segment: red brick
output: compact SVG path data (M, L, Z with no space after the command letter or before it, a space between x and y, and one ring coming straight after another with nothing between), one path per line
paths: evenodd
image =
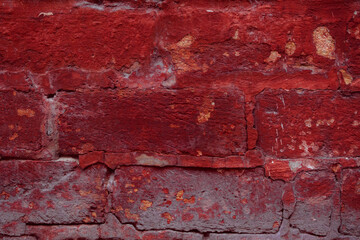
M117 74L112 70L104 70L100 72L95 72L87 71L76 69L60 69L58 70L50 71L45 74L42 74L35 77L35 80L42 89L46 94L55 94L58 90L72 91L95 88L95 89L104 88L114 88L117 78Z
M345 48L346 25L356 7L349 4L321 2L308 1L300 3L292 1L258 3L250 6L248 2L234 3L228 2L216 4L212 2L175 4L160 17L158 25L160 40L160 49L164 52L163 55L168 54L168 62L174 65L176 80L172 87L207 86L233 84L240 87L246 95L255 95L251 92L261 92L264 87L288 88L325 89L329 88L336 89L337 84L336 69L339 64L344 64L346 58L343 53ZM314 40L314 34L319 26L325 31L333 41L334 50L326 56L319 55ZM227 8L225 12L221 6Z
M0 72L0 90L12 90L25 91L29 91L32 87L31 78L30 74L23 71L19 71L21 72Z
M207 156L221 156L243 154L246 149L246 139L243 98L241 92L233 90L225 90L221 91L208 89L209 90L179 90L175 91L161 90L156 91L148 90L133 90L108 91L73 93L60 93L58 101L63 107L58 121L59 137L59 145L61 154L78 154L96 150L110 152L155 151L159 153L200 155Z
M360 217L360 169L359 168L355 169L344 169L342 172L341 200L341 223L340 232L346 234L360 236L360 229L359 225Z
M104 158L104 153L100 151L94 151L96 152L92 152L82 155L79 156L79 163L80 167L84 169L85 168L96 163L102 163Z
M291 226L299 229L300 231L321 236L327 235L330 231L331 218L334 207L333 195L334 196L336 189L335 179L333 174L323 171L315 171L313 172L304 172L299 174L295 180L294 186L294 190L296 201L294 211L290 218L290 224Z
M360 145L360 112L358 112L358 107L360 103L360 95L356 94L350 97L344 96L337 92L296 90L287 91L281 90L268 90L256 97L257 103L255 114L256 127L259 133L259 139L258 144L267 154L282 158L321 157L339 157L344 156L349 157L358 156L360 153L359 143Z
M51 69L73 66L86 69L99 70L112 67L118 69L129 68L134 64L144 64L149 63L151 54L153 50L154 25L156 17L154 12L146 13L146 10L128 10L112 8L103 9L100 5L93 5L82 2L70 1L66 2L43 2L39 3L29 2L21 3L16 1L10 9L11 14L1 14L0 19L2 25L0 32L2 36L0 40L0 67L9 69L26 68L34 72L44 72Z
M120 167L116 171L110 187L112 210L122 223L135 223L138 229L143 230L160 229L172 229L182 231L196 230L202 232L214 231L219 232L272 233L277 231L281 222L282 210L281 198L282 192L282 183L273 181L265 177L262 169L250 170L203 170L175 168L125 167Z
M348 59L348 65L350 74L353 75L355 81L355 78L360 78L360 57L359 59L360 52L359 48L354 46L358 46L360 43L360 17L357 13L356 15L354 10L354 14L351 19L348 23L347 30L346 42L347 46L346 52Z
M1 196L0 207L2 211L0 218L0 233L8 233L2 232L7 223L10 223L16 220L21 224L23 222L33 224L59 224L98 223L104 221L104 210L107 199L107 193L104 187L105 176L107 172L105 166L94 166L82 171L77 167L77 162L70 159L62 159L58 161L47 162L43 161L0 161L2 172L0 179L1 184L0 189Z
M4 157L25 158L23 157L32 158L36 158L43 148L42 144L45 140L45 112L46 112L43 100L41 95L33 92L26 93L14 91L0 91L0 108L2 113L0 117L0 155Z

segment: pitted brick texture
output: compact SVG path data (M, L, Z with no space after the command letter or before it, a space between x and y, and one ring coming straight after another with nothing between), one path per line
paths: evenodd
M354 240L360 238L360 166L360 56L360 2L355 0L344 1L312 0L297 1L167 0L102 0L34 1L4 0L0 5L0 240L112 240L116 239L167 240L301 239L306 240L329 239Z

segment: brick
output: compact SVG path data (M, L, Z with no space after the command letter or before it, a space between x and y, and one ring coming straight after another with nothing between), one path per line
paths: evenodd
M137 231L134 227L133 225L127 224L121 224L117 218L113 215L109 213L106 217L106 221L105 224L100 225L99 228L99 234L101 239L127 239L140 240L141 238L141 232Z
M195 233L177 232L169 230L157 231L137 231L132 224L121 224L117 218L113 214L108 214L107 219L105 224L100 225L99 230L101 240L102 239L121 239L144 240L151 240L164 239L175 240L180 239L199 240L203 239L203 235L199 233Z
M33 92L26 93L14 91L0 91L0 108L2 113L0 117L0 156L7 157L21 158L25 157L32 158L36 158L38 153L40 153L43 147L42 145L45 138L44 136L45 132L45 106L41 95Z
M282 216L282 208L281 197L283 184L279 181L272 181L265 177L262 169L248 170L214 170L174 168L126 167L121 167L116 170L109 190L111 194L112 211L119 218L122 223L134 223L141 230L155 230L172 229L180 231L221 232L268 233L273 233L278 231Z
M355 77L360 78L360 60L359 56L360 52L359 48L354 47L354 46L358 46L360 43L360 36L359 32L360 26L360 19L359 15L355 14L354 14L350 21L348 22L346 39L347 47L346 51L348 59L349 72Z
M0 90L9 90L28 91L32 87L30 83L29 82L30 74L27 73L23 71L19 72L10 72L4 71L6 72L0 72Z
M335 179L333 174L323 171L315 172L304 172L299 174L295 180L294 186L294 190L296 201L294 211L290 218L290 224L291 226L299 229L300 231L320 236L325 236L330 232L331 217L333 212L334 204L333 197L335 193L336 189Z
M359 225L360 217L360 168L354 169L344 169L342 172L341 198L341 221L340 232L346 234L360 236L360 229Z
M84 169L85 168L96 163L102 163L104 158L104 153L100 151L94 151L96 152L92 152L82 155L79 156L79 166Z
M94 166L82 171L78 168L76 162L69 159L62 159L58 161L47 162L43 161L0 161L2 172L0 179L1 184L0 189L0 206L2 213L0 216L0 233L8 234L5 232L1 232L8 224L18 221L21 225L22 222L33 224L62 224L95 223L104 222L103 214L106 202L107 193L104 187L105 176L108 170L103 166Z
M156 18L154 12L146 13L145 9L129 11L125 9L105 8L99 5L80 2L68 1L67 3L45 2L37 4L31 2L21 3L14 3L10 10L12 14L1 14L0 19L2 25L0 32L2 36L0 43L0 67L10 69L25 68L38 73L53 69L71 66L76 66L80 68L96 70L113 67L117 69L130 68L133 64L140 65L149 63L151 54L153 50L154 25Z
M176 80L171 87L178 88L193 86L203 87L216 85L233 84L240 86L245 95L255 95L266 87L278 88L335 89L337 84L335 57L337 61L343 63L347 60L343 54L345 49L346 23L358 6L344 5L340 3L317 2L309 1L305 3L291 2L265 2L249 6L248 1L235 4L228 1L221 6L207 2L200 4L183 3L167 10L160 18L158 23L159 27L160 49L169 55L168 62L174 66ZM327 33L327 38L322 38L321 33ZM322 44L329 41L329 45Z
M61 106L58 124L60 153L67 155L77 154L92 151L120 152L143 151L153 151L170 154L184 154L210 156L220 156L244 154L246 147L246 139L243 96L240 92L233 90L213 90L208 89L195 91L189 90L179 90L175 91L161 90L135 90L103 91L71 93L61 93L57 99Z
M267 154L282 158L321 157L354 157L360 154L359 144L360 128L360 116L358 112L358 107L360 103L360 95L354 94L350 97L342 95L338 92L324 91L317 91L295 90L286 91L282 90L268 90L256 97L257 103L255 114L255 119L256 127L259 133L258 146L262 148Z
M20 237L6 237L0 238L3 240L37 240L35 237L31 236L22 236Z
M68 226L64 225L56 226L57 225L51 226L41 226L31 225L27 227L27 233L37 237L38 240L53 240L74 239L78 239L95 240L99 239L98 225L78 225Z
M61 69L50 71L45 74L36 75L35 80L42 89L46 94L54 94L58 91L62 90L67 91L80 91L83 89L89 89L110 88L114 88L117 78L117 74L112 70L105 70L96 72L70 68Z

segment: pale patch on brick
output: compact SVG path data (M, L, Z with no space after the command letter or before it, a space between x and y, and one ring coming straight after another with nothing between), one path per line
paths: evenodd
M164 166L169 164L167 162L151 156L149 156L145 154L141 154L140 156L136 157L137 162L139 165L156 166Z
M17 115L20 116L25 116L31 118L29 117L33 117L35 116L35 112L31 109L17 109Z
M348 85L352 83L353 79L353 77L346 71L342 69L339 71L341 73L342 77L343 80L346 85Z
M308 118L310 119L308 119L304 121L305 125L309 128L312 126L312 122L311 124L312 120L313 119Z
M176 44L176 45L181 48L186 48L190 47L193 43L194 41L194 37L190 36L192 35L188 35L184 37Z
M268 58L266 59L265 60L266 63L275 63L280 57L281 59L281 55L276 51L271 51L271 52Z
M335 59L335 41L330 34L330 32L328 28L322 26L315 29L313 33L313 41L315 45L316 49L316 53L321 56L331 59Z
M286 43L285 48L285 53L289 56L293 55L295 53L296 49L296 44L294 42L290 41Z

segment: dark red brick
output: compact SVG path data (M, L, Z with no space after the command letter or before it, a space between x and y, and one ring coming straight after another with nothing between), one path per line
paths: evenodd
M337 2L331 3L324 1L306 1L301 3L292 1L260 2L249 6L249 2L233 2L229 1L218 3L212 1L200 3L168 3L171 7L161 16L157 25L160 39L159 46L164 55L168 55L167 61L174 66L176 80L171 87L208 86L231 84L236 84L247 95L255 95L251 92L261 92L264 87L287 88L325 89L329 88L336 89L337 83L336 70L339 65L345 65L346 58L343 54L346 48L345 41L347 21L352 17L352 13L358 6Z
M341 223L340 232L351 235L360 236L360 228L359 224L360 218L360 169L344 169L342 172L341 200Z
M2 113L0 117L0 155L4 157L25 158L23 157L32 158L36 158L43 148L42 144L45 140L46 125L45 120L45 116L46 112L44 103L41 95L33 92L26 93L14 91L0 91L0 109Z
M295 198L296 200L294 211L290 218L290 226L297 228L301 231L319 236L326 236L330 231L331 217L334 210L334 204L333 197L336 191L337 186L336 186L334 174L323 171L316 171L312 172L304 172L299 174L295 180L294 187Z
M16 220L21 226L22 222L34 224L61 224L84 223L98 223L104 221L104 210L107 199L107 192L104 186L105 178L107 171L104 166L93 166L82 171L73 159L60 159L60 161L44 162L46 161L0 161L2 172L0 179L1 184L0 189L0 208L3 212L0 216L0 233L9 234L6 231L7 226Z
M68 1L66 2L43 2L39 3L29 2L16 2L12 5L10 14L1 14L0 19L2 23L0 30L1 37L0 42L0 64L1 68L13 69L26 68L34 72L43 72L52 69L74 66L86 69L99 70L113 67L117 69L129 68L134 64L141 65L149 63L153 48L154 25L156 18L155 12L146 13L146 9L129 11L125 9L107 8L95 4L91 5L85 2Z
M112 210L122 223L135 223L138 229L145 230L158 229L173 229L181 231L187 231L194 230L202 232L235 232L258 233L273 233L278 230L282 215L281 197L282 193L282 185L280 181L274 182L265 177L262 169L250 170L202 170L175 168L125 167L121 167L116 170L110 187Z
M256 97L257 103L255 114L256 127L259 133L259 139L258 144L267 154L282 158L319 157L352 157L360 155L360 149L358 146L360 143L360 112L358 112L358 107L360 103L360 95L344 96L337 92L325 91L317 91L295 90L286 91L282 90L268 90Z
M96 150L110 152L151 151L155 151L160 153L200 155L207 156L221 156L243 154L246 149L246 139L243 96L240 92L233 90L209 90L179 90L175 91L159 90L155 91L149 90L131 90L109 91L74 93L60 93L58 101L62 107L58 123L60 153L65 154L77 154Z
M32 86L33 88L31 81L31 75L23 71L17 72L9 72L5 71L7 72L0 72L0 90L14 90L25 91L29 91Z

